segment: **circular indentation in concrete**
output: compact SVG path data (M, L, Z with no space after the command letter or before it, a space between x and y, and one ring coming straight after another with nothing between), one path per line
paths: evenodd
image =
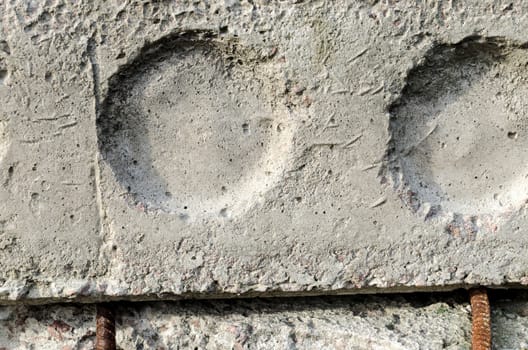
M524 48L500 38L471 38L454 45L438 45L429 51L421 64L410 72L407 83L400 98L390 109L390 130L392 139L388 155L390 176L406 202L415 210L421 210L427 218L442 213L466 215L494 215L509 212L524 204L528 196L528 127L527 119L528 105L528 54Z
M288 127L277 131L277 125L288 125L287 110L277 105L270 65L249 57L241 48L210 40L175 38L148 47L130 64L122 68L111 80L108 96L103 103L98 121L99 146L103 157L112 169L116 179L133 203L149 210L158 210L179 215L185 221L206 215L229 217L238 214L250 206L281 177L291 141L291 134Z

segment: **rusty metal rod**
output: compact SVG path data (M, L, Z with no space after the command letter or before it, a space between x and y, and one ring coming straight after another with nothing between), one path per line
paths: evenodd
M486 289L481 287L469 290L471 308L472 312L472 350L490 350L492 345L491 332L491 316L489 300Z
M106 304L97 304L96 329L96 350L116 350L115 329L115 315L114 311L110 305Z

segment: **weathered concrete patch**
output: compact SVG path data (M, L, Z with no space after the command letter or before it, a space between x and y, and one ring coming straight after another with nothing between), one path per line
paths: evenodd
M0 94L4 102L0 110L0 298L6 302L21 299L45 302L59 298L168 298L269 293L350 293L382 290L449 289L476 284L493 285L528 284L526 201L528 197L524 146L527 142L525 104L528 36L518 29L528 26L528 7L521 2L434 2L423 6L414 2L318 1L259 2L233 1L126 2L118 6L104 2L43 4L16 0L2 5L0 48Z

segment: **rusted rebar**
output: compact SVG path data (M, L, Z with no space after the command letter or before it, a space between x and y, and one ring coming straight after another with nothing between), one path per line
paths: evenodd
M115 329L115 314L113 309L109 305L105 304L97 304L96 329L96 350L116 350Z
M472 314L472 350L491 350L491 319L490 306L486 289L484 288L474 288L469 291Z

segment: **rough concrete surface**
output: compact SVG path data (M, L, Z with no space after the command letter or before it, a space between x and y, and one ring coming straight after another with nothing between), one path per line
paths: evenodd
M467 293L456 293L449 295L438 295L368 296L309 298L191 301L117 304L117 345L123 349L351 349L470 349L471 323ZM95 341L95 307L91 305L63 305L41 306L5 306L0 309L0 349L92 349ZM492 297L492 320L494 349L528 349L528 306L525 295Z
M236 1L43 1L7 0L0 7L0 270L0 297L5 303L20 299L36 302L70 299L211 297L220 295L302 293L352 293L378 290L449 289L473 285L524 285L528 283L526 146L528 142L525 106L528 78L527 32L528 4L521 1Z
M119 305L116 340L121 349L422 349L469 349L470 328L467 304L460 304L452 300L447 301L429 300L412 301L404 298L390 298L363 297L355 299L345 298L311 299L217 301L133 304ZM95 310L94 306L34 306L5 307L1 312L0 343L7 349L79 349L92 349L94 344Z

